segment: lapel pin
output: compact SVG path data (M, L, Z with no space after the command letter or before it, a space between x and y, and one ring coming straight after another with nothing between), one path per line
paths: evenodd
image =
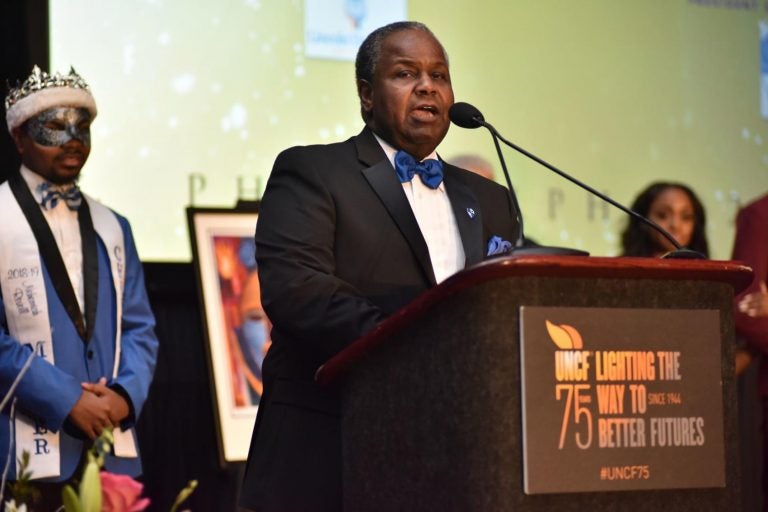
M476 214L476 212L471 208L467 208L466 211L467 213L470 218L474 218Z

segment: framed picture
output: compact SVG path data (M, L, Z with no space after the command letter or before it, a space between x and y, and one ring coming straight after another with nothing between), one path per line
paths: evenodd
M209 364L219 443L220 463L247 460L252 431L262 392L261 364L270 343L269 339L271 326L262 309L256 264L254 235L258 214L257 203L253 208L245 210L202 208L188 208L187 213L194 264L196 268Z

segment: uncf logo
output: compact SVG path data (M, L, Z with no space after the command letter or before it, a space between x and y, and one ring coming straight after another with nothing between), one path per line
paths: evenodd
M583 342L580 333L572 326L564 324L557 325L545 319L547 330L552 340L560 350L581 350L583 347Z

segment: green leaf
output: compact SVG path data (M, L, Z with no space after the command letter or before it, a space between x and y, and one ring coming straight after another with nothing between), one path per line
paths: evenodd
M28 503L32 503L39 500L40 491L33 485L31 479L32 475L32 471L28 469L30 461L30 455L28 451L24 450L18 460L17 478L15 482L8 482L8 489L10 494L19 504Z
M177 508L193 493L199 483L195 480L190 480L185 488L181 490L177 496L175 501L170 511L171 512L176 512Z
M114 442L114 437L111 428L105 428L99 437L95 441L88 453L89 460L94 460L101 469L104 465L104 455L110 453Z
M70 485L66 485L62 491L62 500L64 507L65 512L82 512L82 508L79 499L74 490Z
M93 459L89 457L89 461L83 473L80 485L80 497L82 508L82 512L100 512L102 504L102 493L99 472L99 466Z

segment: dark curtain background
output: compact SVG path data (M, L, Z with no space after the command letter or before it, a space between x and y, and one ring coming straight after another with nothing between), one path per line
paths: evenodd
M195 273L192 263L144 263L145 275L151 304L157 320L157 333L160 343L157 368L149 397L137 426L144 467L145 495L153 500L149 510L168 512L177 493L191 479L197 479L200 485L181 509L190 509L196 512L237 510L236 502L244 464L234 464L220 468L212 397ZM0 80L3 100L7 93L6 80L12 85L28 76L34 63L49 71L47 0L0 0ZM5 181L10 171L18 168L20 160L5 126L5 109L3 103L0 133L0 182Z
M137 426L144 465L144 479L147 495L153 499L153 511L168 511L177 492L191 479L197 479L200 484L187 505L194 511L236 511L236 499L242 475L243 464L233 464L220 469L214 410L194 268L190 263L144 263L145 274L149 296L157 321L157 333L160 343L158 363L149 398Z
M30 73L33 63L48 66L48 7L47 0L11 0L0 2L0 61L2 92L3 100L7 94L6 80L14 86L17 80L23 80ZM9 169L15 169L19 164L18 156L5 124L5 107L3 101L2 110L2 136L0 136L0 182L7 180Z

